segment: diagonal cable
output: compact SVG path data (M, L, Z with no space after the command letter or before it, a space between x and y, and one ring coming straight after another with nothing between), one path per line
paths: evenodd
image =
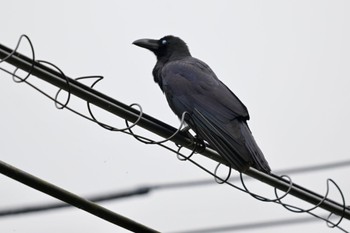
M124 228L136 232L158 232L141 224L109 210L103 207L85 199L54 185L32 175L10 165L1 161L0 162L0 173L1 173L28 186L40 191L65 202L69 204L92 214L100 218Z

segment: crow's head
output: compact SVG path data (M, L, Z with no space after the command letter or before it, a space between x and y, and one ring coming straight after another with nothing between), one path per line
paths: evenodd
M133 42L133 44L143 48L145 48L151 51L156 55L158 60L167 59L165 60L184 58L182 57L190 56L190 53L188 48L185 42L181 39L177 37L169 35L162 38L158 40L150 39L140 39Z

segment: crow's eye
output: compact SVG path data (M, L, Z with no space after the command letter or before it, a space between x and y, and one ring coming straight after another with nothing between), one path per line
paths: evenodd
M162 41L161 39L161 44L164 45L168 43L169 42L165 39L163 39Z

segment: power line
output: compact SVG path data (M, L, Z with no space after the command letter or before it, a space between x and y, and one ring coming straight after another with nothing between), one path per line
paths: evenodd
M292 174L296 174L308 172L319 171L328 169L332 169L336 168L345 167L350 165L350 160L342 160L344 161L331 162L323 164L315 165L300 167L292 168L288 169L276 170L275 173L278 174L288 174L288 175Z
M103 219L107 221L134 232L159 232L134 221L116 213L85 199L78 196L61 188L36 177L32 175L1 161L0 162L0 173L1 173L28 186L40 191L65 202L71 205L90 213Z
M278 174L289 174L287 175L319 171L337 168L345 167L350 166L350 160L342 160L344 161L339 161L335 162L316 165L314 165L285 169L276 170L275 173ZM163 184L155 185L154 184L153 189L166 189L168 188L187 187L207 185L217 184L211 179L204 179L202 180L191 181L179 182L175 182L167 184ZM240 180L240 176L234 176L229 179L229 181L236 181Z
M202 180L185 181L177 182L166 183L151 185L143 185L134 189L131 189L122 191L107 193L92 195L85 197L88 200L92 202L98 202L109 201L143 195L145 195L157 190L163 190L179 188L188 188L192 187L218 184L211 179L204 179ZM11 216L21 214L33 213L38 212L57 209L71 207L68 203L51 203L49 204L45 204L26 206L25 207L11 208L0 210L0 217ZM276 171L276 173L283 174L296 174L301 173L318 171L343 167L350 166L350 160L344 160L331 163L308 166L294 168ZM230 178L230 181L235 181L241 179L237 176Z
M229 231L230 232L248 230L266 228L273 227L277 227L285 225L300 224L310 223L314 222L319 221L317 218L305 217L304 218L282 219L274 220L270 221L252 222L243 224L231 225L215 227L209 227L199 229L191 230L180 231L172 232L173 233L212 233L225 232Z
M51 210L60 209L68 207L73 207L68 203L62 203L58 202L60 203L54 203L35 205L28 206L16 208L12 208L0 210L0 218L3 217L16 215L23 214L34 213ZM131 190L130 190L119 192L106 193L93 196L84 198L87 200L94 203L119 199L131 197L135 196L148 194L151 190L151 188L149 187L141 187Z

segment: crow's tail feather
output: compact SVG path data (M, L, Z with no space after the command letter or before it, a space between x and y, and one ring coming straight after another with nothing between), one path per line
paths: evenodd
M243 120L235 119L226 124L223 124L214 118L216 117L206 116L197 109L196 108L191 117L192 122L188 122L189 124L197 134L205 140L223 157L227 160L231 167L241 172L246 171L251 165L257 169L266 173L270 173L270 168L261 151L257 145L247 125Z
M242 124L241 122L241 130L242 134L245 139L245 144L247 148L252 155L253 162L253 166L257 169L266 173L270 173L271 171L270 167L262 152L258 146L248 126L244 121Z

